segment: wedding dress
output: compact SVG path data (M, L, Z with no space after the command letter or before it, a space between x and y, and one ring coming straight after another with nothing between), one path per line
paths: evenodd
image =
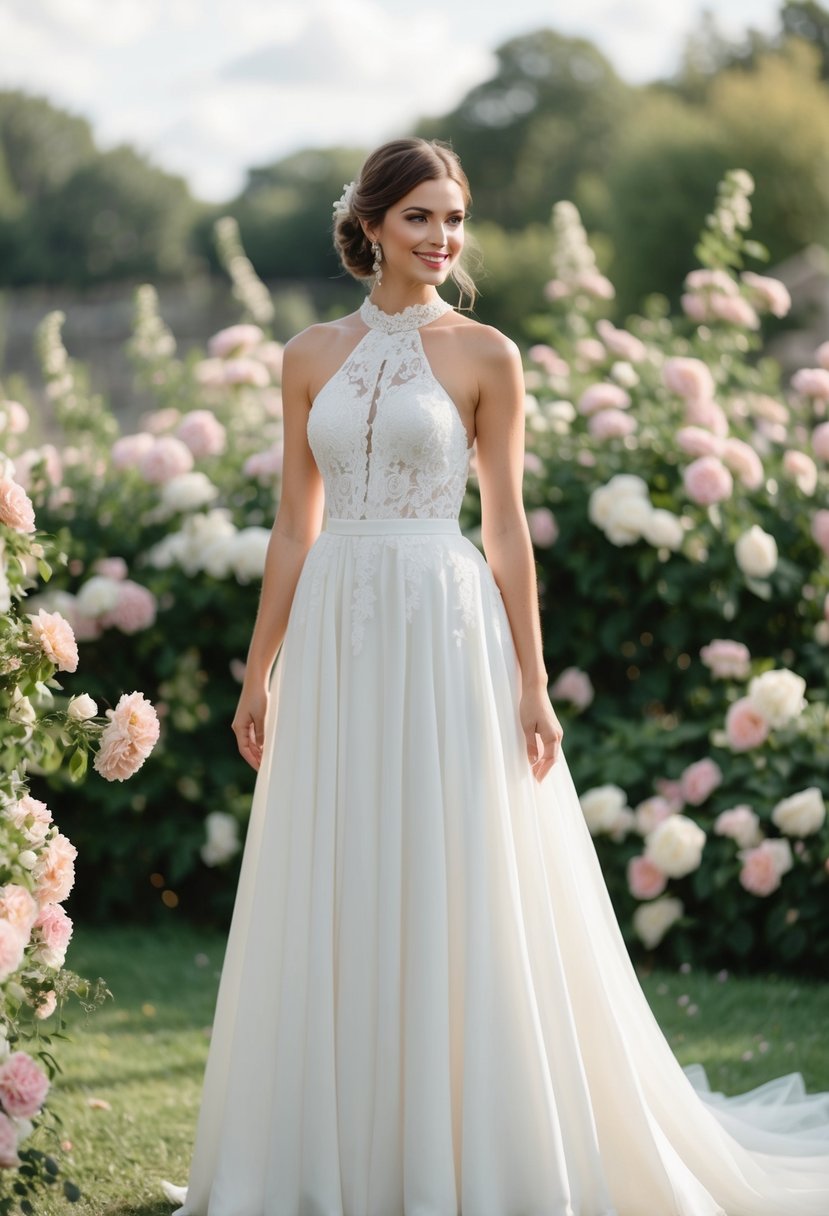
M531 774L518 715L520 675L506 610L489 565L457 524L472 451L459 413L429 366L419 331L449 308L440 301L388 315L366 300L360 311L368 331L313 403L306 433L325 482L327 522L304 561L272 679L265 738L218 994L188 1187L161 1184L181 1216L754 1216L829 1216L829 1094L807 1095L797 1072L732 1098L709 1091L702 1067L681 1068L648 1006L623 941L563 753L541 784Z

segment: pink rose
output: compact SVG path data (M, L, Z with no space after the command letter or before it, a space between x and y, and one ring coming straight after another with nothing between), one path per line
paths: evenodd
M644 855L631 857L627 866L627 881L630 892L637 900L649 900L661 895L667 885L667 877L661 869L652 861Z
M29 1118L39 1113L50 1087L49 1078L40 1066L24 1051L14 1051L0 1067L0 1100L5 1111L11 1117Z
M829 461L829 422L824 422L815 427L812 433L811 440L813 449L816 456L820 459L825 461ZM829 342L825 345L829 346Z
M607 408L599 411L590 417L588 423L588 428L591 435L600 441L627 436L637 429L636 419L621 410L613 408Z
M634 812L637 832L644 837L654 830L658 824L680 809L675 803L662 795L658 794L647 798L637 805Z
M725 727L729 745L733 751L741 752L750 750L761 745L767 739L770 727L768 720L748 697L743 697L731 704L726 714Z
M804 452L794 449L785 451L783 458L783 471L794 480L799 490L807 496L811 496L816 489L818 476L817 468L813 460Z
M125 580L128 573L128 567L126 561L121 557L117 556L100 558L95 561L92 568L95 573L107 578L117 581Z
M594 691L592 683L587 673L575 667L569 667L562 672L554 683L550 690L550 697L572 702L580 711L586 708L594 698Z
M243 466L243 473L247 476L261 480L270 481L281 474L283 465L283 447L281 443L274 445L270 448L252 455L247 458Z
M41 906L66 899L73 887L75 878L74 861L77 856L77 849L62 833L58 832L48 840L45 850L38 859L32 871L36 886L35 896Z
M102 732L99 749L93 762L94 768L107 780L124 781L140 768L155 745L159 736L159 724L157 715L153 707L139 691L122 695L115 709L106 711L110 721Z
M574 278L574 286L598 299L607 300L613 299L615 295L615 289L609 279L594 269L586 269L579 272Z
M198 409L186 413L179 424L177 431L178 438L184 442L195 458L222 454L226 447L226 430L211 411L204 409Z
M150 433L157 436L173 428L182 416L180 410L174 407L166 407L147 413L142 419L142 423Z
M655 779L654 786L659 796L665 800L670 808L670 813L679 813L683 808L685 800L682 788L682 782L663 778Z
M110 456L113 468L119 471L132 467L138 467L141 461L154 446L155 440L154 435L144 432L140 432L135 434L124 436L116 440L112 446Z
M754 308L744 298L737 296L729 296L716 293L709 296L708 305L713 317L738 327L743 328L755 329L759 328L759 318Z
M680 786L684 800L692 805L697 806L704 802L710 795L722 782L722 773L715 761L706 758L688 766L680 776Z
M37 942L37 958L50 968L59 968L63 966L67 948L72 936L73 928L72 920L58 903L47 903L42 908L34 923L34 935Z
M789 292L783 283L772 277L760 275L750 271L744 271L741 276L743 282L749 290L753 301L758 308L780 318L785 317L791 309L791 298Z
M106 628L115 627L125 634L134 634L152 626L156 619L157 603L155 595L147 588L127 578L118 584L118 597L115 607L100 618L101 625Z
M25 533L31 533L35 531L35 518L33 505L26 492L16 481L9 477L0 477L0 521L15 530Z
M0 917L13 926L28 941L29 935L38 913L38 904L27 888L18 884L10 883L0 888Z
M18 801L6 809L6 813L12 821L23 833L29 843L41 843L45 838L52 821L52 815L46 804L28 795L23 795Z
M22 963L26 946L28 942L28 933L24 935L16 925L5 919L0 919L0 982L4 981L19 968Z
M647 349L644 343L626 330L617 328L608 320L603 318L596 322L596 330L606 349L619 358L635 364L644 361L647 356Z
M561 280L558 279L548 280L543 289L543 293L547 301L556 302L568 296L569 294L569 286Z
M607 353L602 343L594 338L589 337L579 339L575 344L576 354L582 365L597 365L603 363L607 357Z
M704 428L721 438L728 434L729 424L722 407L712 400L708 399L686 400L684 415L684 419L687 424Z
M30 614L32 634L37 644L45 656L61 671L74 672L77 668L79 656L73 628L58 612L50 613L41 608L36 615Z
M734 279L725 271L721 269L698 268L688 273L684 281L686 287L693 291L710 291L714 290L725 295L735 296L739 294L739 289Z
M5 418L5 426L10 434L23 434L29 426L30 421L28 412L22 404L14 400L7 399L0 402L0 410ZM0 430L4 429L0 425Z
M714 833L732 839L742 848L746 849L756 846L762 839L759 817L748 805L740 805L721 812L714 821Z
M670 391L688 400L710 400L714 392L714 382L709 366L696 358L675 357L667 359L662 368L663 383Z
M764 474L762 462L755 449L745 442L736 438L726 438L723 443L722 458L725 463L738 477L744 486L751 490L757 489L763 484Z
M210 355L217 358L225 358L232 356L244 354L258 346L264 338L264 333L258 326L250 324L238 324L220 330L208 340L207 348Z
M744 644L730 639L716 639L701 649L700 657L704 665L718 678L746 679L750 673L750 652Z
M825 509L817 510L812 518L811 529L812 537L826 555L829 556L829 510Z
M544 472L544 465L540 458L536 453L529 451L525 451L523 464L525 471L533 474L540 475Z
M546 344L534 344L527 353L531 361L540 365L549 375L556 376L563 374L562 368L566 374L567 365L555 351L552 347Z
M527 512L527 521L530 534L533 544L538 548L549 548L558 540L559 530L554 514L546 507L532 509Z
M580 398L577 405L578 411L584 415L589 415L601 410L612 409L626 409L630 404L630 396L626 390L618 385L606 382L594 384L587 388Z
M791 378L791 385L796 392L802 395L822 400L829 401L829 370L822 368L807 369L798 370Z
M704 456L698 458L685 468L683 475L683 482L688 496L699 505L711 505L727 499L731 495L733 488L733 480L727 468L715 456Z
M251 358L236 358L226 362L224 366L224 383L232 385L250 385L254 387L266 387L270 380L269 372L263 364Z
M719 456L722 449L722 440L710 430L699 426L686 426L677 430L676 441L679 448L688 455L696 457L703 456Z
M138 468L145 480L153 484L161 484L183 473L189 472L193 466L193 456L190 450L181 440L170 435L154 439L152 447L144 454L139 463Z
M776 854L766 846L770 842L764 841L757 846L746 851L743 856L743 864L739 874L739 881L746 891L760 897L767 897L780 886L781 876Z
M708 318L708 308L704 297L698 295L693 293L683 293L680 300L681 306L686 315L689 319L698 324L705 322Z
M0 1112L0 1168L15 1168L21 1164L21 1160L17 1152L17 1128L5 1113Z

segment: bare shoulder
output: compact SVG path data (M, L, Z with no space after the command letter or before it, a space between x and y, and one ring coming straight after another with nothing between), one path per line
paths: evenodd
M512 339L493 326L485 324L459 313L457 322L453 327L459 341L463 343L469 354L476 362L485 364L490 371L510 372L522 364L518 346Z
M284 348L284 354L288 361L300 366L314 361L322 351L329 349L333 343L338 343L352 339L358 327L359 315L355 313L333 321L312 324L288 340Z

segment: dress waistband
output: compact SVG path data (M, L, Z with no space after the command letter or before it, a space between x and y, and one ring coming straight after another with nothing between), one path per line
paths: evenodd
M398 534L421 533L442 533L461 534L460 524L457 518L411 518L407 517L387 518L334 518L327 519L324 531L340 534Z

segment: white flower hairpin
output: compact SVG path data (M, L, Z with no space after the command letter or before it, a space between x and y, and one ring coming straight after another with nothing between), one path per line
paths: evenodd
M333 210L335 217L350 214L352 209L352 203L356 187L356 183L353 179L351 182L344 185L343 192L340 198L333 203Z

